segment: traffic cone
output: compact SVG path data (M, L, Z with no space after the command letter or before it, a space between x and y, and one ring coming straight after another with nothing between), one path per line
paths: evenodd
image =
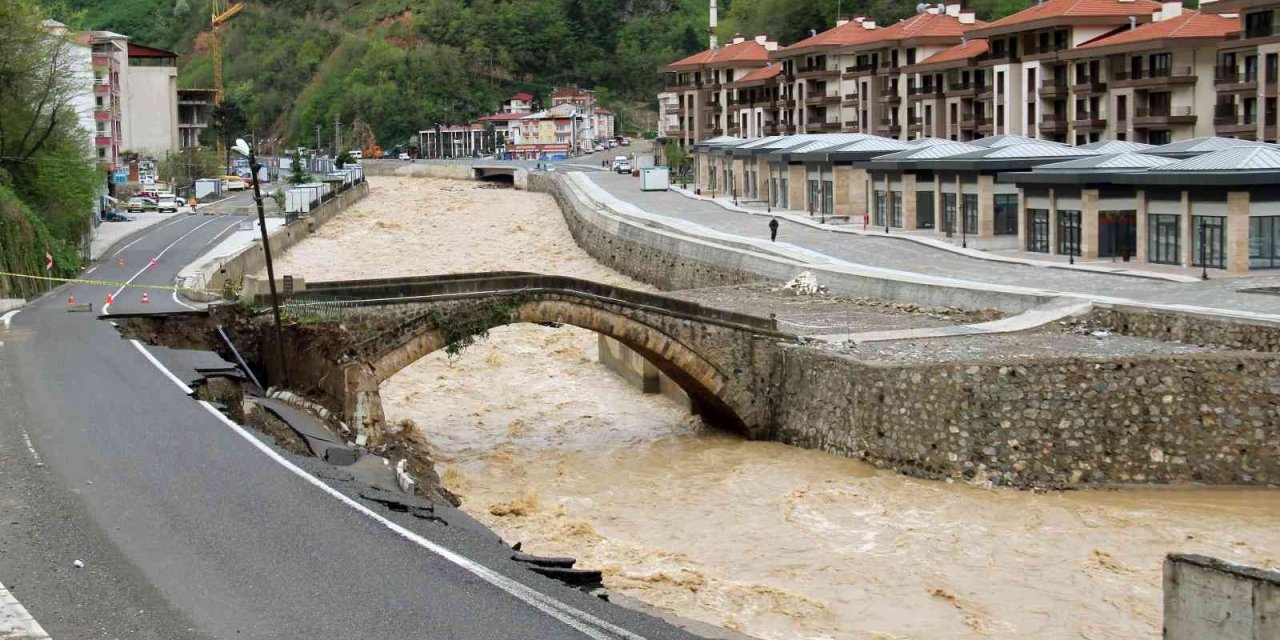
M68 305L74 305L75 301L74 294L70 294L68 300Z
M108 305L113 304L113 294L109 291L106 296L106 304Z
M149 302L149 297L147 292L143 292L141 300L141 304L148 304Z
M149 264L149 268L154 269L156 268L158 263L157 259L154 258L150 260Z
M125 262L124 258L119 258L118 261L118 267L120 268L124 268L125 266Z

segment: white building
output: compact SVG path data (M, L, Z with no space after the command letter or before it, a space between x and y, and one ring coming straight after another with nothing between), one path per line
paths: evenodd
M126 149L157 158L168 152L180 150L177 90L177 53L129 42L127 49L126 81L124 95L124 143Z

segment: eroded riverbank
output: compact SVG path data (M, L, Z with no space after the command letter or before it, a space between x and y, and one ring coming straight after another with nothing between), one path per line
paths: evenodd
M383 386L383 400L389 419L412 418L434 444L445 482L464 497L464 508L531 552L579 556L584 566L605 568L607 586L687 616L768 638L1158 638L1160 560L1167 551L1192 551L1265 566L1280 563L1280 494L1265 491L1168 489L1034 494L912 480L839 457L709 432L661 396L642 396L595 362L595 336L580 329L522 326L504 327L451 363L440 353L410 367ZM639 287L597 263L575 246L552 200L546 196L437 180L374 178L372 195L285 256L278 270L313 280L505 269L543 271Z

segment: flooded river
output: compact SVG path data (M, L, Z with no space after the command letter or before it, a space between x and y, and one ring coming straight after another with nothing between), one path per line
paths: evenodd
M385 384L382 395L389 419L413 419L436 446L443 479L464 498L463 508L532 553L576 555L583 566L604 568L608 587L688 617L769 639L828 638L1158 638L1160 634L1160 567L1165 552L1198 552L1257 565L1280 566L1280 491L1148 489L1037 494L910 479L844 458L770 443L749 442L707 429L664 397L642 395L596 362L596 337L583 330L520 325L501 328L451 362L442 353L423 359ZM519 192L470 189L466 184L421 180L374 179L375 195L287 255L280 270L316 279L491 269L536 270L636 285L601 266L575 248L551 200Z

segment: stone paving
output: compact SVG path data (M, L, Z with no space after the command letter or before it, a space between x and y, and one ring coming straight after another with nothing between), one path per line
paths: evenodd
M1240 292L1246 288L1280 286L1280 274L1230 278L1211 272L1209 281L1190 283L1171 282L1126 275L1083 272L1062 269L980 260L907 240L837 233L780 219L779 244L786 243L851 263L982 283L1023 287L1094 297L1115 298L1158 304L1175 304L1280 315L1280 296ZM614 174L594 173L586 176L613 196L627 201L651 213L698 224L715 231L756 239L768 237L768 217L727 210L715 203L691 199L673 192L641 192L636 178Z

